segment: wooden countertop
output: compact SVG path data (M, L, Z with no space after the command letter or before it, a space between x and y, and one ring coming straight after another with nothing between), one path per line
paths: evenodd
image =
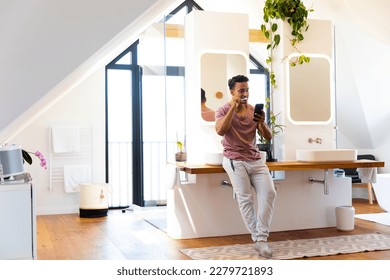
M346 161L324 162L308 162L288 161L268 162L266 163L270 171L278 171L311 170L319 169L352 168L363 168L380 167L384 167L385 165L384 161L361 160L354 161ZM183 171L190 174L206 174L221 173L225 173L225 171L221 165L207 165L184 163L176 163L177 166Z

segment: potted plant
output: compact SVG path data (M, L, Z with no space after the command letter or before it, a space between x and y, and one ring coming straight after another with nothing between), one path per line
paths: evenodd
M31 154L35 155L40 161L40 166L44 168L45 169L47 169L47 162L45 157L40 151L32 152L24 150L22 150L22 156L24 161L31 165L33 161L32 157L29 155Z
M175 160L178 162L185 162L187 158L187 154L184 150L184 143L180 142L182 141L177 141L176 143L177 145L178 151L175 155Z

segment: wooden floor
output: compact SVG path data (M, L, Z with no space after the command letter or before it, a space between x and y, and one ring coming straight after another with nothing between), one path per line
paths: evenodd
M234 236L178 240L171 239L161 230L146 222L135 212L127 211L123 214L121 210L110 210L108 217L98 218L79 218L78 214L37 216L37 255L39 260L172 260L184 260L189 258L178 251L181 249L186 248L252 243L249 235L238 235ZM355 219L355 229L350 232L342 232L334 228L317 229L281 232L272 232L268 241L278 241L282 240L333 236L340 235L378 232L390 234L390 227L359 219ZM305 259L329 259L338 260L342 259L365 260L375 259L384 260L390 260L390 250L330 256L325 257L307 258ZM369 205L367 201L359 199L352 202L357 214L383 212L377 204Z

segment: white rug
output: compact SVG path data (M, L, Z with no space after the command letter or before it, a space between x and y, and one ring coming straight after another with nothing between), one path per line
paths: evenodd
M380 234L375 233L373 234L347 235L324 238L306 239L290 240L274 242L269 242L269 246L274 253L273 259L293 259L297 258L321 256L353 253L380 250L390 250L390 235ZM193 248L180 250L181 252L195 260L239 260L264 259L252 248L253 244L217 246L202 248Z
M389 226L390 226L390 213L386 212L382 212L384 213L365 214L359 214L355 215L355 218L357 218L374 222Z

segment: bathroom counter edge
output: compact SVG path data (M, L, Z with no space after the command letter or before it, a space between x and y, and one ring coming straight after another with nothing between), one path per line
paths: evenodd
M292 161L288 161L268 162L266 163L270 171L305 170L323 169L348 168L365 168L384 167L385 165L384 161L361 160L357 160L355 161L345 161L323 162L310 162ZM221 165L208 165L202 164L180 163L176 163L180 170L190 174L204 174L225 173L225 171Z

